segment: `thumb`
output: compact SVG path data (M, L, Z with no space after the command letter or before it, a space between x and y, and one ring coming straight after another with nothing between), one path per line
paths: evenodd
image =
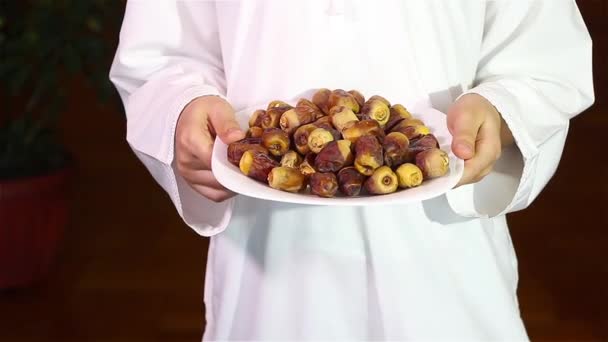
M241 140L245 137L245 133L241 128L235 118L235 114L233 108L226 101L222 100L214 105L208 113L209 117L209 121L213 129L220 138L225 144L229 144L235 141Z
M467 160L472 158L475 154L475 144L478 132L481 125L481 118L472 111L459 107L453 107L448 113L447 120L448 128L453 137L452 145L452 149L455 155L462 159Z

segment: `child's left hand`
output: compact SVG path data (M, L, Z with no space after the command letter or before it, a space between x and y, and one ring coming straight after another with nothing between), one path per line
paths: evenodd
M467 94L454 103L448 112L447 120L449 132L453 135L452 150L457 157L465 160L465 167L463 176L457 186L478 182L490 173L496 161L500 158L503 147L513 144L513 137L508 127L494 106L485 98L477 94Z

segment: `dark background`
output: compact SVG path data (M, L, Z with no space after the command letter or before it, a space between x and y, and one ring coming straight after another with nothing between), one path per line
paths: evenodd
M202 297L207 240L198 236L183 224L169 200L134 156L125 141L125 122L119 110L91 108L98 98L76 81L67 86L73 91L68 109L61 118L62 139L76 156L78 163L73 199L73 214L56 267L48 280L31 289L0 292L0 341L200 341L204 322ZM508 216L519 261L520 277L519 295L521 310L531 338L536 341L608 341L608 180L608 156L604 150L608 121L608 2L601 0L578 0L594 41L596 105L572 121L571 130L559 169L546 189L529 209Z

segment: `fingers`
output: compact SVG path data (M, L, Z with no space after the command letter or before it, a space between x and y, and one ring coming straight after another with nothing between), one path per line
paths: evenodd
M227 143L244 138L245 133L241 131L234 118L234 113L231 106L225 101L217 97L206 96L195 99L185 107L178 120L175 138L175 153L177 168L180 174L193 190L214 202L221 202L235 195L234 193L224 188L216 179L211 170L211 163L215 133Z
M226 200L234 196L235 194L227 190L220 190L209 187L196 184L189 184L196 192L209 199L215 202L221 202Z
M501 150L500 139L497 133L498 129L492 126L495 124L491 121L487 121L480 128L476 144L476 152L474 157L465 161L464 174L457 186L478 182L490 173L494 164L500 156Z
M469 159L464 162L464 172L461 179L456 187L467 184L476 183L481 180L492 172L493 163L488 164L484 168L484 162L480 161L477 157L473 159Z
M190 183L212 188L218 190L228 190L218 182L211 171L205 170L196 170L188 169L181 172L181 173L185 180L186 180Z
M245 138L245 132L240 127L240 126L236 120L234 111L230 105L223 101L214 104L209 110L208 114L210 123L212 128L224 143L228 144L241 139Z
M182 132L177 142L176 151L178 165L187 169L209 170L211 167L211 158L213 147L213 143L208 131L199 129L197 125L193 125Z
M476 139L481 125L483 121L483 116L476 111L464 109L463 106L454 106L448 113L447 120L448 128L453 137L452 145L452 149L455 155L462 159L467 160L473 158L476 153Z

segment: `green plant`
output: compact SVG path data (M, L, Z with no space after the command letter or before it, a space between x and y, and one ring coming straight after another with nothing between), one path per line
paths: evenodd
M68 84L81 79L97 90L101 99L109 100L114 92L107 75L114 47L113 41L119 27L123 2L114 0L21 0L3 2L0 12L0 101L3 105L0 115L0 179L37 175L62 167L68 159L68 155L55 134L59 114L65 110L70 94Z

